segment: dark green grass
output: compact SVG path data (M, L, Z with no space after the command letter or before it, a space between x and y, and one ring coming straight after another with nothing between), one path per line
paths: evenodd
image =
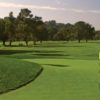
M30 63L22 61L16 59L12 59L8 57L9 58L0 56L0 93L4 93L18 88L27 84L33 80L38 76L42 69L42 67L37 64L33 63Z

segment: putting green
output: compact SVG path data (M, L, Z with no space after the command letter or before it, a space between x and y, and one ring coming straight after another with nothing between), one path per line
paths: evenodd
M44 67L44 70L40 76L33 82L26 86L19 89L0 96L0 100L38 100L99 100L100 98L99 79L100 81L99 65L99 61L95 60L77 60L59 59L23 59L24 61L33 62L40 64Z

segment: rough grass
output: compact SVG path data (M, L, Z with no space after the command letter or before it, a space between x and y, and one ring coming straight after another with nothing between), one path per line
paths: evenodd
M13 59L5 57L0 56L0 93L4 93L9 91L14 90L29 83L30 82L35 79L42 69L43 68L39 65L34 63L30 63L22 61L15 59Z

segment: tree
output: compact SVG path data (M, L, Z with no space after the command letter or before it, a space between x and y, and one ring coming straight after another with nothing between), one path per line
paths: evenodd
M91 24L86 23L85 32L84 37L87 43L88 41L89 40L93 40L93 39L95 36L95 28L90 25Z
M85 22L81 21L80 21L76 23L75 23L74 27L75 31L76 35L75 33L77 40L78 38L79 44L81 40L84 39L86 40L86 43L89 39L93 39L93 38L95 34L94 30L95 32L95 28L93 27L89 24Z
M48 33L48 40L54 40L55 33L56 35L58 31L58 27L57 24L55 20L50 20L52 21L47 21L45 22Z
M94 39L96 40L100 40L100 30L96 30L98 31L95 31L95 35Z
M40 43L45 40L62 40L67 41L77 39L80 44L80 41L84 39L87 43L88 41L88 40L96 38L95 35L96 34L97 38L99 35L95 32L95 28L91 25L90 24L83 21L81 21L77 22L73 25L69 23L66 24L62 23L58 23L54 20L43 22L42 17L34 16L28 8L24 8L26 9L21 9L16 19L13 15L13 12L10 12L8 17L4 17L3 19L0 19L0 39L3 43L4 46L5 44L6 43L4 42L9 41L9 45L11 46L12 42L17 40L20 41L25 41L26 45L28 46L29 41L33 41L34 45L35 45L37 41L40 41Z
M85 28L84 30L85 22L81 21L80 21L76 23L75 23L74 27L75 35L76 39L77 37L79 44L80 42L83 38L84 32Z
M59 30L57 34L55 35L55 39L60 40L69 41L73 36L73 30L72 32L73 28L73 25L72 25L68 23L69 24L67 24L61 28Z
M41 17L36 16L32 19L31 23L32 21L31 25L32 29L32 33L33 43L35 46L37 41L42 41L43 37L44 25L44 24Z
M31 11L26 8L27 9L21 9L21 10L17 18L17 31L20 35L21 37L22 35L21 39L22 37L25 42L28 47L28 43L31 38L31 27L30 23L33 16L31 13Z
M43 40L47 40L48 38L48 34L45 24L44 23L37 26L37 32L36 36L37 38L40 42L41 44Z
M5 34L9 41L9 45L11 46L11 44L15 37L16 27L15 20L16 20L13 15L13 12L10 12L9 15L9 17L5 17L4 19L5 23Z
M5 42L7 39L7 37L5 33L5 24L3 19L0 19L0 39L3 43L4 47L5 46Z

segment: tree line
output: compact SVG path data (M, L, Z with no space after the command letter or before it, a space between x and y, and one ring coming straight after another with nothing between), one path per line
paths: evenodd
M75 24L66 23L68 24L60 23L58 23L54 20L43 22L42 17L37 16L33 16L32 12L28 9L26 8L21 10L16 18L15 16L14 18L13 12L10 12L8 16L0 19L0 42L1 40L4 46L6 45L6 42L9 42L10 47L11 46L13 41L25 41L26 45L28 46L29 41L33 41L33 44L36 45L36 42L39 41L42 43L42 41L50 41L48 40L57 41L62 41L78 40L79 44L81 41L82 40L86 40L87 43L89 39L90 40L96 39L95 38L96 32L94 27L90 24L83 21L76 22Z

